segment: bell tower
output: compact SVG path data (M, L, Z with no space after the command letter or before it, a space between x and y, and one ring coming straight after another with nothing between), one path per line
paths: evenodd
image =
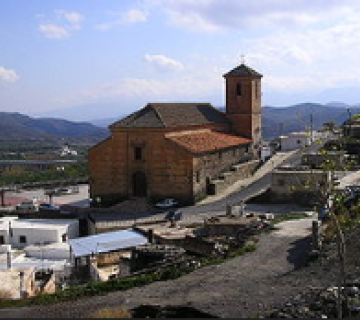
M254 155L257 155L259 151L261 136L261 81L262 75L249 67L242 63L242 64L224 75L226 83L226 117L230 120L232 133L253 140L253 149Z

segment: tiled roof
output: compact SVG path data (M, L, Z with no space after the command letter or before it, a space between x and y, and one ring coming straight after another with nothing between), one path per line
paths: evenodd
M261 74L249 67L243 64L240 65L224 75L224 77L235 77L239 76L241 77L245 76L245 77L249 76L256 77L260 77L261 79L262 75Z
M242 145L250 144L251 140L244 138L228 134L213 131L209 130L200 130L198 131L179 133L168 134L166 138L172 141L181 147L194 154L198 154L205 153L237 146Z
M189 126L216 123L228 123L228 121L224 113L223 113L208 103L149 103L146 107L111 125L110 128L155 128Z

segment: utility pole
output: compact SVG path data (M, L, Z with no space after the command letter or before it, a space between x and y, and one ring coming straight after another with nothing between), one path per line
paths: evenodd
M283 133L284 125L284 123L279 123L279 135L280 137Z
M4 188L0 188L0 193L1 207L5 207L5 190Z
M348 119L349 123L349 129L348 134L350 137L351 133L351 128L352 114L350 108L347 108L347 111L349 115L349 121Z
M312 144L313 140L313 114L310 114L310 141Z

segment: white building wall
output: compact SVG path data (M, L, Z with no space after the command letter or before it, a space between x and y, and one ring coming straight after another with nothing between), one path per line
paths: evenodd
M68 243L57 243L55 244L46 245L42 246L43 245L37 246L30 246L25 248L24 250L26 254L27 257L35 258L39 259L62 260L69 260L70 258L70 247Z
M52 229L46 229L38 228L35 226L30 228L28 227L14 227L12 230L11 244L15 247L22 248L29 245L40 244L47 244L57 242L61 242L61 235L67 232L65 228L62 230L56 229L50 230ZM21 243L20 240L21 235L26 237L26 243Z
M8 229L0 229L0 238L1 236L4 240L4 244L8 244L9 242L9 234Z
M79 221L74 219L70 220L52 220L48 219L38 220L37 219L31 220L11 219L11 225L6 217L0 219L0 233L4 238L4 244L10 244L17 248L22 248L26 246L40 244L61 243L65 242L69 239L77 238L79 235ZM25 237L26 242L22 243L20 241L20 236ZM62 238L64 234L66 237Z
M294 133L287 136L282 136L280 137L281 151L289 151L293 150L298 149L305 146L305 145L309 145L311 143L311 139L307 133Z

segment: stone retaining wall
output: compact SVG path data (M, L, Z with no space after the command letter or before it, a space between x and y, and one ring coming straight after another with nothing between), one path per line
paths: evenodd
M230 171L224 172L218 179L211 181L209 188L209 195L215 195L221 192L239 180L245 179L250 177L255 171L259 164L259 160L255 160L245 163L241 164L237 164L231 167Z

